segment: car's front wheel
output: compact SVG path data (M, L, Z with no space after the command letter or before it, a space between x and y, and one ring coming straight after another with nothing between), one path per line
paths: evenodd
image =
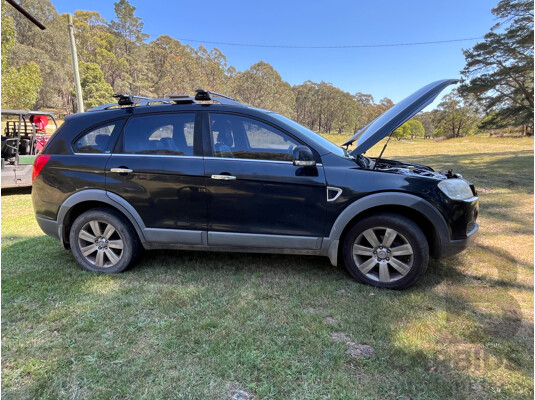
M346 267L351 275L357 280L377 287L393 289L404 289L414 284L427 268L429 257L428 243L424 234L417 224L408 218L396 214L382 213L369 216L356 223L346 235L343 244L343 256Z
M139 252L140 248L136 234L133 228L122 215L109 209L94 209L85 212L76 218L71 228L69 237L72 253L79 264L85 269L97 272L116 273L124 271L135 259Z

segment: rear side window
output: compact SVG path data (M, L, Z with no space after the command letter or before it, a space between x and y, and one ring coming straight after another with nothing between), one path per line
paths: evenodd
M122 125L122 121L115 121L106 125L102 125L84 134L75 142L73 146L75 153L106 153L106 149L108 148L109 141L114 131L120 129L120 125Z
M193 148L195 113L185 113L183 114L169 114L133 117L129 122L124 131L123 149L123 153L132 154L178 155L176 156L184 155L188 156L193 155Z

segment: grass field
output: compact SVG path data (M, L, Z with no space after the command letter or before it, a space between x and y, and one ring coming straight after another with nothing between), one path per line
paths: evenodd
M442 169L452 168L476 184L480 195L480 232L474 246L458 256L433 262L417 286L402 292L380 290L354 283L342 267L332 268L327 258L294 256L158 251L147 252L134 268L120 275L108 276L80 271L71 256L57 241L43 235L33 218L30 196L20 192L4 193L2 200L2 399L171 399L237 399L239 389L259 399L532 399L533 393L533 139L464 138L445 141L391 142L384 156L423 163ZM363 359L350 356L347 342L372 346L376 354ZM376 156L381 144L369 152Z

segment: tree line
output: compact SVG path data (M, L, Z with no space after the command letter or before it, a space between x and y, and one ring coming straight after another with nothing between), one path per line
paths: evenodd
M357 131L393 105L392 99L384 98L376 102L371 94L346 92L329 83L308 81L291 87L269 63L259 61L243 72L228 64L226 56L216 48L208 51L203 45L194 48L164 34L151 41L143 29L142 19L134 14L136 9L126 0L115 1L115 18L108 22L96 11L76 11L73 18L80 70L84 104L86 108L113 102L113 93L127 93L159 98L171 94L193 93L195 89L202 88L227 94L247 104L281 113L316 131L324 133L348 133ZM484 42L477 44L473 49L464 51L467 63L462 72L463 81L459 89L446 96L434 111L419 114L392 134L394 138L443 136L456 137L477 133L479 129L522 127L527 134L533 133L533 4L525 0L501 0L493 11L499 21L485 37ZM76 109L67 28L67 15L59 15L50 0L25 0L23 6L47 26L46 31L40 31L6 3L2 1L2 108L54 109L66 114Z

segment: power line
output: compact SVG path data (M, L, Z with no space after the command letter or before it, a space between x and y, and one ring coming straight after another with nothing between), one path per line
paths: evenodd
M427 45L457 42L470 41L483 39L483 37L476 37L472 38L455 39L435 41L416 42L404 43L382 44L347 45L317 46L307 46L285 45L272 45L256 44L238 43L224 42L200 40L180 38L176 39L185 42L192 42L196 43L245 47L270 48L301 49L340 49L363 48L397 47L406 46Z

